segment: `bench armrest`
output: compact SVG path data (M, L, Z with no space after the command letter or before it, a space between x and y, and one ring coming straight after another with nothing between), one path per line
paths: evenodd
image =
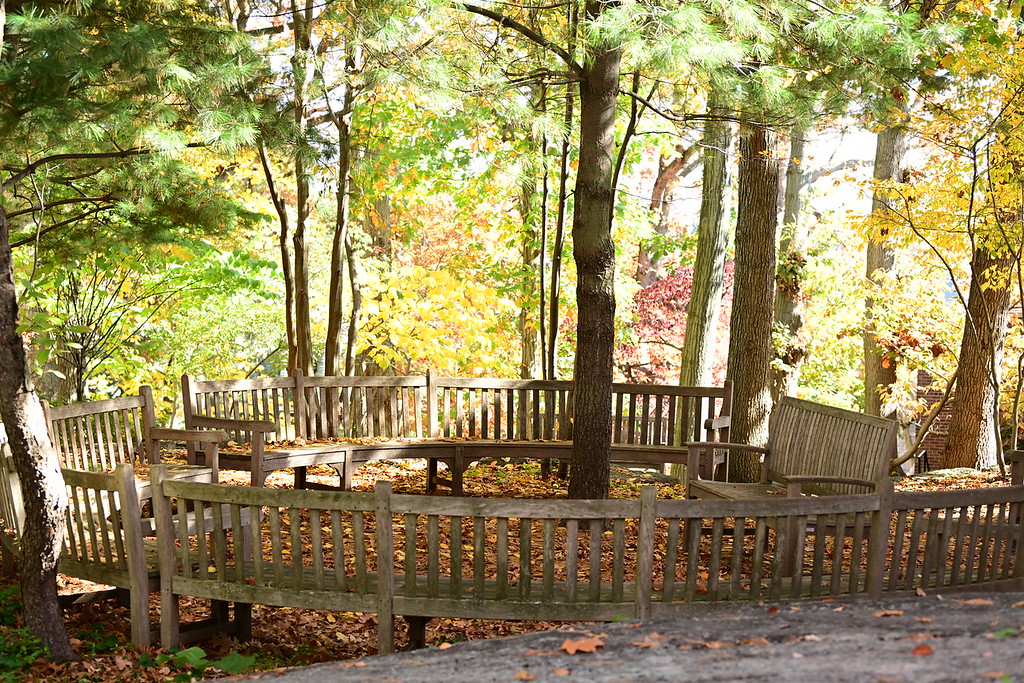
M217 429L245 431L265 433L273 433L277 431L277 427L276 423L266 420L246 420L227 418L221 418L205 416L193 416L190 421L192 425L212 429Z
M720 430L731 426L731 416L720 416L713 418L708 418L704 424L706 430Z
M789 496L797 496L801 495L801 489L803 484L845 484L863 486L867 487L872 490L878 489L878 482L847 477L804 475L794 475L790 476L781 477L782 482L787 485L787 491Z
M226 432L219 430L194 430L159 428L151 428L149 434L152 439L168 441L185 441L201 443L217 443L229 440Z
M701 451L710 451L723 450L726 454L726 462L731 451L741 451L758 453L767 456L769 452L766 448L728 442L689 442L684 444L688 450L687 465L687 479L693 481L699 479L699 460Z

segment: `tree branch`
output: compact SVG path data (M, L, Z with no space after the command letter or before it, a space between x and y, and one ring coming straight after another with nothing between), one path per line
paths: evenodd
M563 60L571 70L578 74L582 73L582 66L576 62L571 54L560 46L546 38L541 34L515 20L500 13L486 8L466 3L455 2L451 5L456 8L488 18L496 22L501 26L508 27L545 49L551 52Z

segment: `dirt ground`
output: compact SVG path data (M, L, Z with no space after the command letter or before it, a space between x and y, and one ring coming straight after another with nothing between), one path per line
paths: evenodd
M397 654L260 674L275 683L327 683L331 681L379 681L451 683L461 681L585 681L589 683L639 681L785 681L789 682L868 681L883 683L937 681L1024 681L1024 593L922 595L871 601L807 601L736 605L695 605L690 612L672 617L611 624L576 625L508 638L464 642Z

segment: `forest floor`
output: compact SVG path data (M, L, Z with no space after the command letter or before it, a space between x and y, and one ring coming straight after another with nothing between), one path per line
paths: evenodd
M245 671L271 671L321 662L354 660L376 653L376 615L254 606L252 640L242 643L228 636L215 638L196 647L173 653L154 648L127 647L131 624L127 611L108 601L73 606L66 611L66 623L80 661L62 664L46 663L21 625L16 584L0 585L0 680L81 681L158 681L227 676ZM465 475L465 495L484 497L552 498L564 496L567 483L556 478L541 479L538 465L496 462L471 468ZM562 623L448 619L432 619L428 626L428 645L444 648L458 641L485 639L555 629ZM422 493L425 481L425 464L418 461L376 462L358 469L353 479L354 490L371 490L375 480L390 479L398 493ZM896 484L900 490L923 490L969 488L1006 485L1008 480L998 474L966 470L947 470L904 479ZM612 479L611 496L617 498L637 497L642 484L655 484L662 498L683 498L683 486L619 470ZM60 592L73 594L89 588L74 580L62 577ZM268 486L290 486L291 472L277 472L268 481ZM332 469L323 468L312 474L328 483L337 483ZM221 480L245 484L248 474L224 472ZM403 646L403 634L399 634L398 647Z

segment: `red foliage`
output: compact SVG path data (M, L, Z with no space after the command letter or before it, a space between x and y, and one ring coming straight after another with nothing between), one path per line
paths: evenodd
M635 343L619 343L616 354L617 370L628 381L674 384L678 382L680 355L686 331L687 306L690 299L693 277L693 266L684 266L673 274L637 292L634 298L634 325ZM724 381L728 351L728 328L733 296L733 262L726 262L725 285L712 347L712 384L720 384Z

